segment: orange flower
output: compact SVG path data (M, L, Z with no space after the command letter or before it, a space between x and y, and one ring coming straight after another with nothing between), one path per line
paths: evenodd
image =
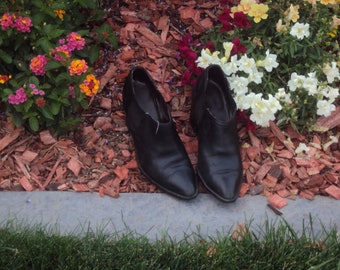
M91 96L95 95L98 91L100 83L93 74L90 74L86 76L86 78L83 83L79 85L81 92L82 92L87 96Z
M71 76L76 75L81 75L81 74L86 72L88 67L86 61L84 60L79 60L77 59L72 61L69 67L69 71Z
M54 14L60 19L63 20L63 18L66 12L67 11L63 10L59 9L61 10L54 10Z

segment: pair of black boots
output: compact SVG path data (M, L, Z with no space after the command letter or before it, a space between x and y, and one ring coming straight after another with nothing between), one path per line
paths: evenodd
M146 70L137 66L132 69L125 82L123 93L123 102L126 115L126 122L134 142L137 162L141 171L151 182L164 191L181 199L192 199L198 195L198 186L195 172L186 152L183 144L178 135L167 106L161 94L156 87L154 82ZM236 123L236 105L231 95L228 83L221 68L217 65L211 65L202 73L192 94L191 123L198 136L198 148L197 175L207 189L219 199L225 202L234 202L238 197L241 185L242 169Z

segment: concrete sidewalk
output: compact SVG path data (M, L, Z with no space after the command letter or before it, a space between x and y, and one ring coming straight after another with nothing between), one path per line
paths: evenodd
M327 197L318 196L312 202L301 198L291 202L280 211L284 213L280 217L267 207L267 199L263 196L247 196L240 198L234 203L226 204L216 200L211 194L200 194L196 199L189 201L183 201L172 197L166 194L151 194L135 193L121 194L117 200L107 196L102 198L96 193L52 192L46 191L42 192L0 192L0 226L10 220L23 224L34 225L46 225L56 229L63 234L85 232L89 230L95 231L100 230L110 233L116 232L121 233L130 233L147 236L151 240L157 239L168 236L175 240L179 240L187 236L193 236L197 233L206 238L229 234L238 223L249 224L254 231L260 231L267 222L277 226L284 220L293 227L300 234L304 227L310 229L310 216L313 217L313 230L316 235L322 235L324 226L328 231L335 227L340 231L340 201Z

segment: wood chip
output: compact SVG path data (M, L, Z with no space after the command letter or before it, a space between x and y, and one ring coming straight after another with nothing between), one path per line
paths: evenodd
M22 176L19 180L20 185L27 191L33 191L34 189L34 188L30 182L27 178L26 176Z
M325 190L326 193L332 197L338 200L340 200L340 188L334 185L330 185L332 186L327 187Z
M276 194L274 194L268 197L268 199L269 203L276 208L280 209L287 205L288 203L285 199Z
M14 141L23 133L23 128L17 128L12 132L8 134L5 135L0 141L0 151L1 151L11 144Z
M40 135L40 140L41 140L43 144L48 145L50 145L56 143L57 141L51 134L49 130L44 130L46 131L42 131L38 134Z
M67 164L67 168L71 170L75 176L78 176L81 169L81 166L78 159L74 157L71 157L71 158Z

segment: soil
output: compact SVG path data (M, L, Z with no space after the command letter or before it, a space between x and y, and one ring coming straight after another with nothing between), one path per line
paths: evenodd
M95 192L102 196L118 198L120 193L133 192L162 192L149 182L139 172L135 158L134 146L125 124L125 115L122 105L122 91L125 79L132 66L139 65L145 67L154 79L164 98L168 103L179 134L194 166L196 162L197 146L197 139L189 123L191 91L183 88L180 81L185 68L178 56L177 45L183 35L189 32L193 35L200 35L212 26L221 10L218 1L204 1L156 0L150 1L127 0L111 2L106 21L117 33L119 40L119 49L113 52L103 49L95 67L101 82L100 92L92 99L90 107L81 114L83 121L77 130L65 136L53 137L48 129L33 135L22 128L14 128L4 115L0 113L0 191L52 191ZM340 146L339 142L332 143L331 136L339 137L340 111L338 106L336 111L329 117L320 118L317 122L321 132L307 133L299 133L289 126L279 128L273 121L267 129L258 127L253 131L248 131L241 122L238 127L244 171L244 180L240 196L247 194L267 196L270 204L277 208L285 206L290 200L299 196L311 200L317 195L331 196L336 199L340 199ZM295 152L300 143L304 143L309 147L309 151L300 153ZM200 184L200 193L206 191Z

